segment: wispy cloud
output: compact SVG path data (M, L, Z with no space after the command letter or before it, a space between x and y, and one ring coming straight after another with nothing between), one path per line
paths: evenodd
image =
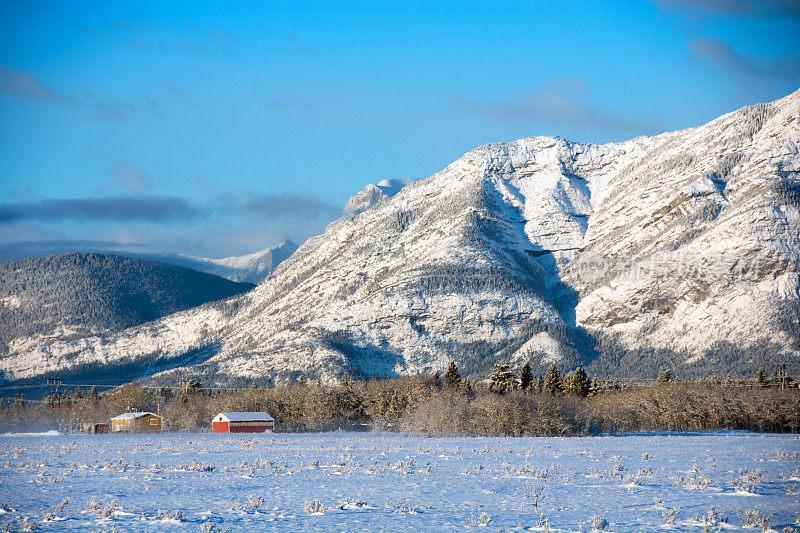
M676 10L694 14L705 13L740 16L777 17L790 17L800 21L800 3L796 0L655 0L655 4L663 9Z
M694 59L707 63L724 72L736 80L745 84L764 83L772 81L795 80L800 78L800 57L794 56L786 56L772 61L764 60L737 51L729 44L721 40L711 37L704 37L691 39L687 45Z
M233 50L238 43L238 39L234 34L227 32L216 26L208 27L208 32L213 39L214 44L218 49L224 53L227 53Z
M95 120L103 122L126 122L135 111L135 107L130 104L119 102L113 102L103 101L93 97L93 101L87 104L90 111L90 117Z
M315 55L316 51L315 47L309 42L303 40L295 34L291 34L287 37L289 41L296 51L309 55Z
M28 220L48 221L77 220L101 222L106 221L124 222L131 221L147 221L156 222L180 219L193 219L201 215L200 211L185 200L173 197L152 197L137 196L133 197L117 197L82 199L47 199L33 202L0 204L0 223L10 223Z
M59 92L43 83L39 78L28 72L11 68L0 63L0 92L18 99L36 102L59 105L74 105L80 102L74 95Z
M29 240L0 243L0 261L6 261L46 255L76 252L121 252L146 254L160 251L159 246L145 242L126 242L86 239L45 239L41 240Z
M329 222L341 215L341 209L320 199L301 194L245 195L225 194L200 203L178 198L143 196L61 200L49 199L0 204L0 260L74 251L110 251L171 254L185 253L210 257L223 257L253 252L288 238L301 242L311 235L320 233ZM118 170L120 174L135 171L122 166Z
M463 110L480 115L490 120L508 122L538 122L557 129L565 127L582 130L598 131L613 135L632 136L657 133L665 129L663 123L658 118L629 118L612 111L600 109L589 104L591 93L583 81L577 78L551 80L540 90L533 92L519 92L515 98L504 100L490 98L482 100L456 95L451 97L451 102Z
M61 106L69 106L84 109L91 119L100 121L121 122L126 121L134 111L134 106L120 102L107 101L88 91L84 90L74 94L61 92L49 86L32 73L16 69L0 64L0 92L23 101Z
M162 80L162 87L169 96L169 101L174 104L181 104L189 102L189 98L187 93L183 90L175 85L166 80Z
M217 26L200 26L186 22L168 26L153 20L145 15L121 20L104 22L96 25L89 25L76 22L75 24L79 31L88 37L104 39L132 49L148 52L163 51L176 51L192 55L213 52L229 53L234 50L238 42L237 37Z
M248 195L244 198L231 194L225 194L199 205L183 198L136 195L131 196L69 199L44 199L35 201L0 204L0 224L31 220L45 221L76 220L93 222L112 221L149 221L153 222L183 220L239 218L243 216L255 216L262 219L299 218L330 219L340 214L341 208L312 196L298 194ZM151 187L152 178L139 167L123 162L116 162L109 172L120 183L133 190L141 191Z
M341 213L341 208L316 198L295 194L280 194L278 195L263 195L250 198L244 202L244 206L250 213L269 218L306 217L319 218L331 218Z
M137 165L117 160L113 160L112 167L108 170L108 174L115 179L118 184L132 191L141 192L151 189L153 180L150 175Z

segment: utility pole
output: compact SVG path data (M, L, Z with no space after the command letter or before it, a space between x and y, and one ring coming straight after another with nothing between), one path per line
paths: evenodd
M186 393L188 390L189 379L188 378L185 374L180 377L179 381L181 394Z
M57 377L55 378L48 378L47 383L50 388L50 392L49 401L51 408L58 408L62 407L62 401L60 389L62 382L62 378Z
M778 374L780 385L780 389L785 389L786 387L787 376L786 373L786 364L784 363L779 363L779 369Z

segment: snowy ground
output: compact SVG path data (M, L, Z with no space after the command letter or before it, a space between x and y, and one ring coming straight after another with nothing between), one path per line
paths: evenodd
M10 521L17 530L25 517L33 519L43 531L248 531L485 530L542 530L559 531L590 531L593 523L610 531L697 531L738 530L748 516L767 515L774 530L795 527L800 513L800 441L797 436L726 433L692 435L655 435L585 438L430 438L371 433L287 434L244 436L201 434L0 436L0 528Z

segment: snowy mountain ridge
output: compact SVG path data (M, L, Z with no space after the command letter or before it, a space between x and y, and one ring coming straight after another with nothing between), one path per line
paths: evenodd
M295 251L298 247L295 243L288 239L279 244L250 254L217 259L181 254L181 258L187 260L193 268L224 277L232 281L258 283Z
M368 186L349 201L345 216L305 243L250 293L222 303L184 312L108 338L18 339L0 369L17 379L91 362L177 357L191 348L207 355L190 369L215 381L236 376L291 381L303 375L330 381L345 372L369 377L436 371L453 359L465 373L481 377L498 360L545 365L556 362L569 369L581 363L600 372L650 376L664 368L690 372L749 372L760 354L798 361L800 228L800 90L776 102L742 108L700 127L610 144L573 143L557 137L536 137L478 147L427 179L408 182L390 195L379 186Z
M377 203L395 196L404 187L416 181L410 178L403 179L386 179L382 180L376 184L369 184L361 191L349 199L344 208L343 213L343 217L347 218L358 214L371 207Z

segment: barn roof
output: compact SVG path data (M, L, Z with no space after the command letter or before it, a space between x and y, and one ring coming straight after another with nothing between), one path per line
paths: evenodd
M222 417L231 422L254 421L275 421L267 412L224 412L218 414L215 418Z
M151 412L128 412L130 413L125 413L112 418L110 419L113 420L136 419L141 418L147 416L155 416L159 418L163 418L161 416Z

